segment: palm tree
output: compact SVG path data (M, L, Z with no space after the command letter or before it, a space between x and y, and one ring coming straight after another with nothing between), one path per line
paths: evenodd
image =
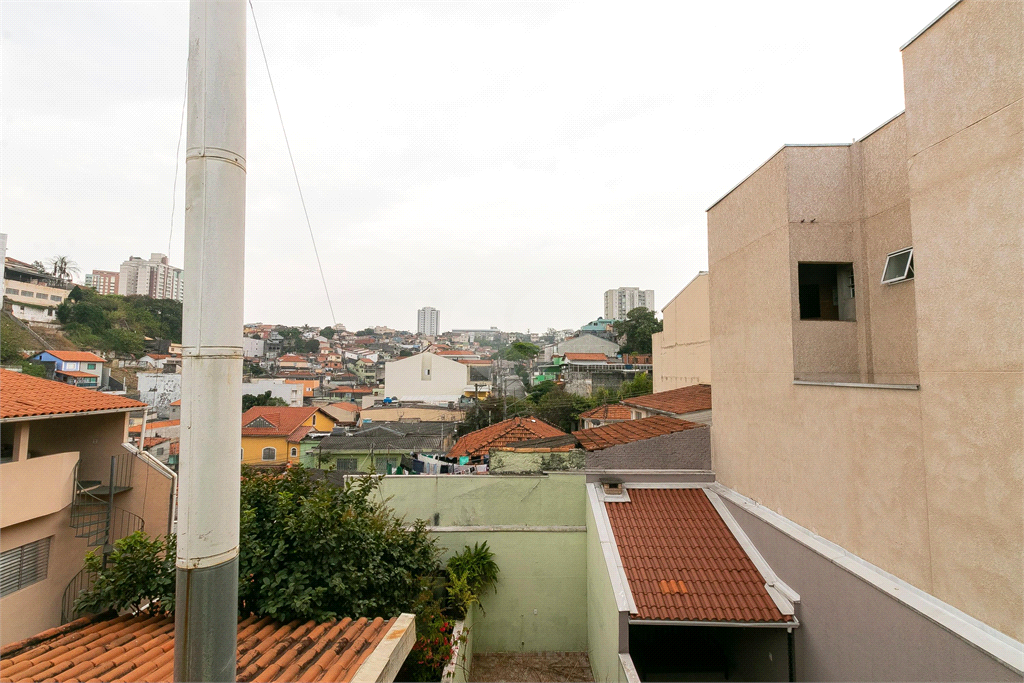
M52 274L60 283L70 283L75 275L79 274L80 270L77 264L68 256L56 256L51 259L48 262Z

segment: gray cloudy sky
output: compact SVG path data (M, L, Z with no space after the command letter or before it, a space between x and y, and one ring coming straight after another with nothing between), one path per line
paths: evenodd
M884 0L685 2L317 2L253 0L338 320L353 330L375 323L414 329L416 308L428 304L441 309L442 328L499 326L515 330L576 327L601 314L603 290L621 285L653 289L660 308L707 263L705 209L786 143L846 142L863 135L904 108L899 47L943 10L951 0ZM126 257L167 251L187 53L188 2L71 2L4 0L2 7L2 229L9 234L8 255L27 261L68 254L86 271L117 268ZM321 324L331 321L251 18L249 24L246 321ZM170 252L172 264L183 264L183 166L181 162Z

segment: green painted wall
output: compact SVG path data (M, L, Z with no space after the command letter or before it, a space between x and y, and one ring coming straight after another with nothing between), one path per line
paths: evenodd
M385 477L381 484L380 494L398 514L410 520L422 518L437 527L483 527L517 525L537 527L568 526L582 529L560 531L468 529L435 532L444 559L472 544L486 540L501 571L496 589L481 597L483 609L474 617L473 652L534 651L585 651L587 647L587 575L586 534L585 475L577 473L555 474L536 476L447 476Z
M595 523L594 511L587 505L586 559L589 570L587 577L588 649L592 673L596 682L625 681L625 675L618 658L619 636L619 615L606 562Z

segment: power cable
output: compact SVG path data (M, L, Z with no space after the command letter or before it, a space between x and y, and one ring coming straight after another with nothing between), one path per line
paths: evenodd
M174 222L174 217L176 206L176 196L181 154L181 147L183 138L187 104L188 84L188 79L186 75L185 94L184 92L179 131L179 136L176 151L176 159L172 195L172 201L167 256L170 261L171 253Z
M267 72L285 143L298 190L300 199L313 247L331 315L332 325L336 327L337 323L323 270L302 189L286 130L281 110L272 77L267 56L255 14L252 0L248 0L248 3Z

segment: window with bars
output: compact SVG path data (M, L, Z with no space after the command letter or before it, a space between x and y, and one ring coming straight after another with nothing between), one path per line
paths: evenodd
M267 447L262 449L262 460L266 461L269 460L276 460L276 448L271 447Z
M336 469L339 471L357 471L357 458L338 458L336 461Z
M30 585L42 581L47 578L49 552L51 536L0 553L0 597L6 596Z

